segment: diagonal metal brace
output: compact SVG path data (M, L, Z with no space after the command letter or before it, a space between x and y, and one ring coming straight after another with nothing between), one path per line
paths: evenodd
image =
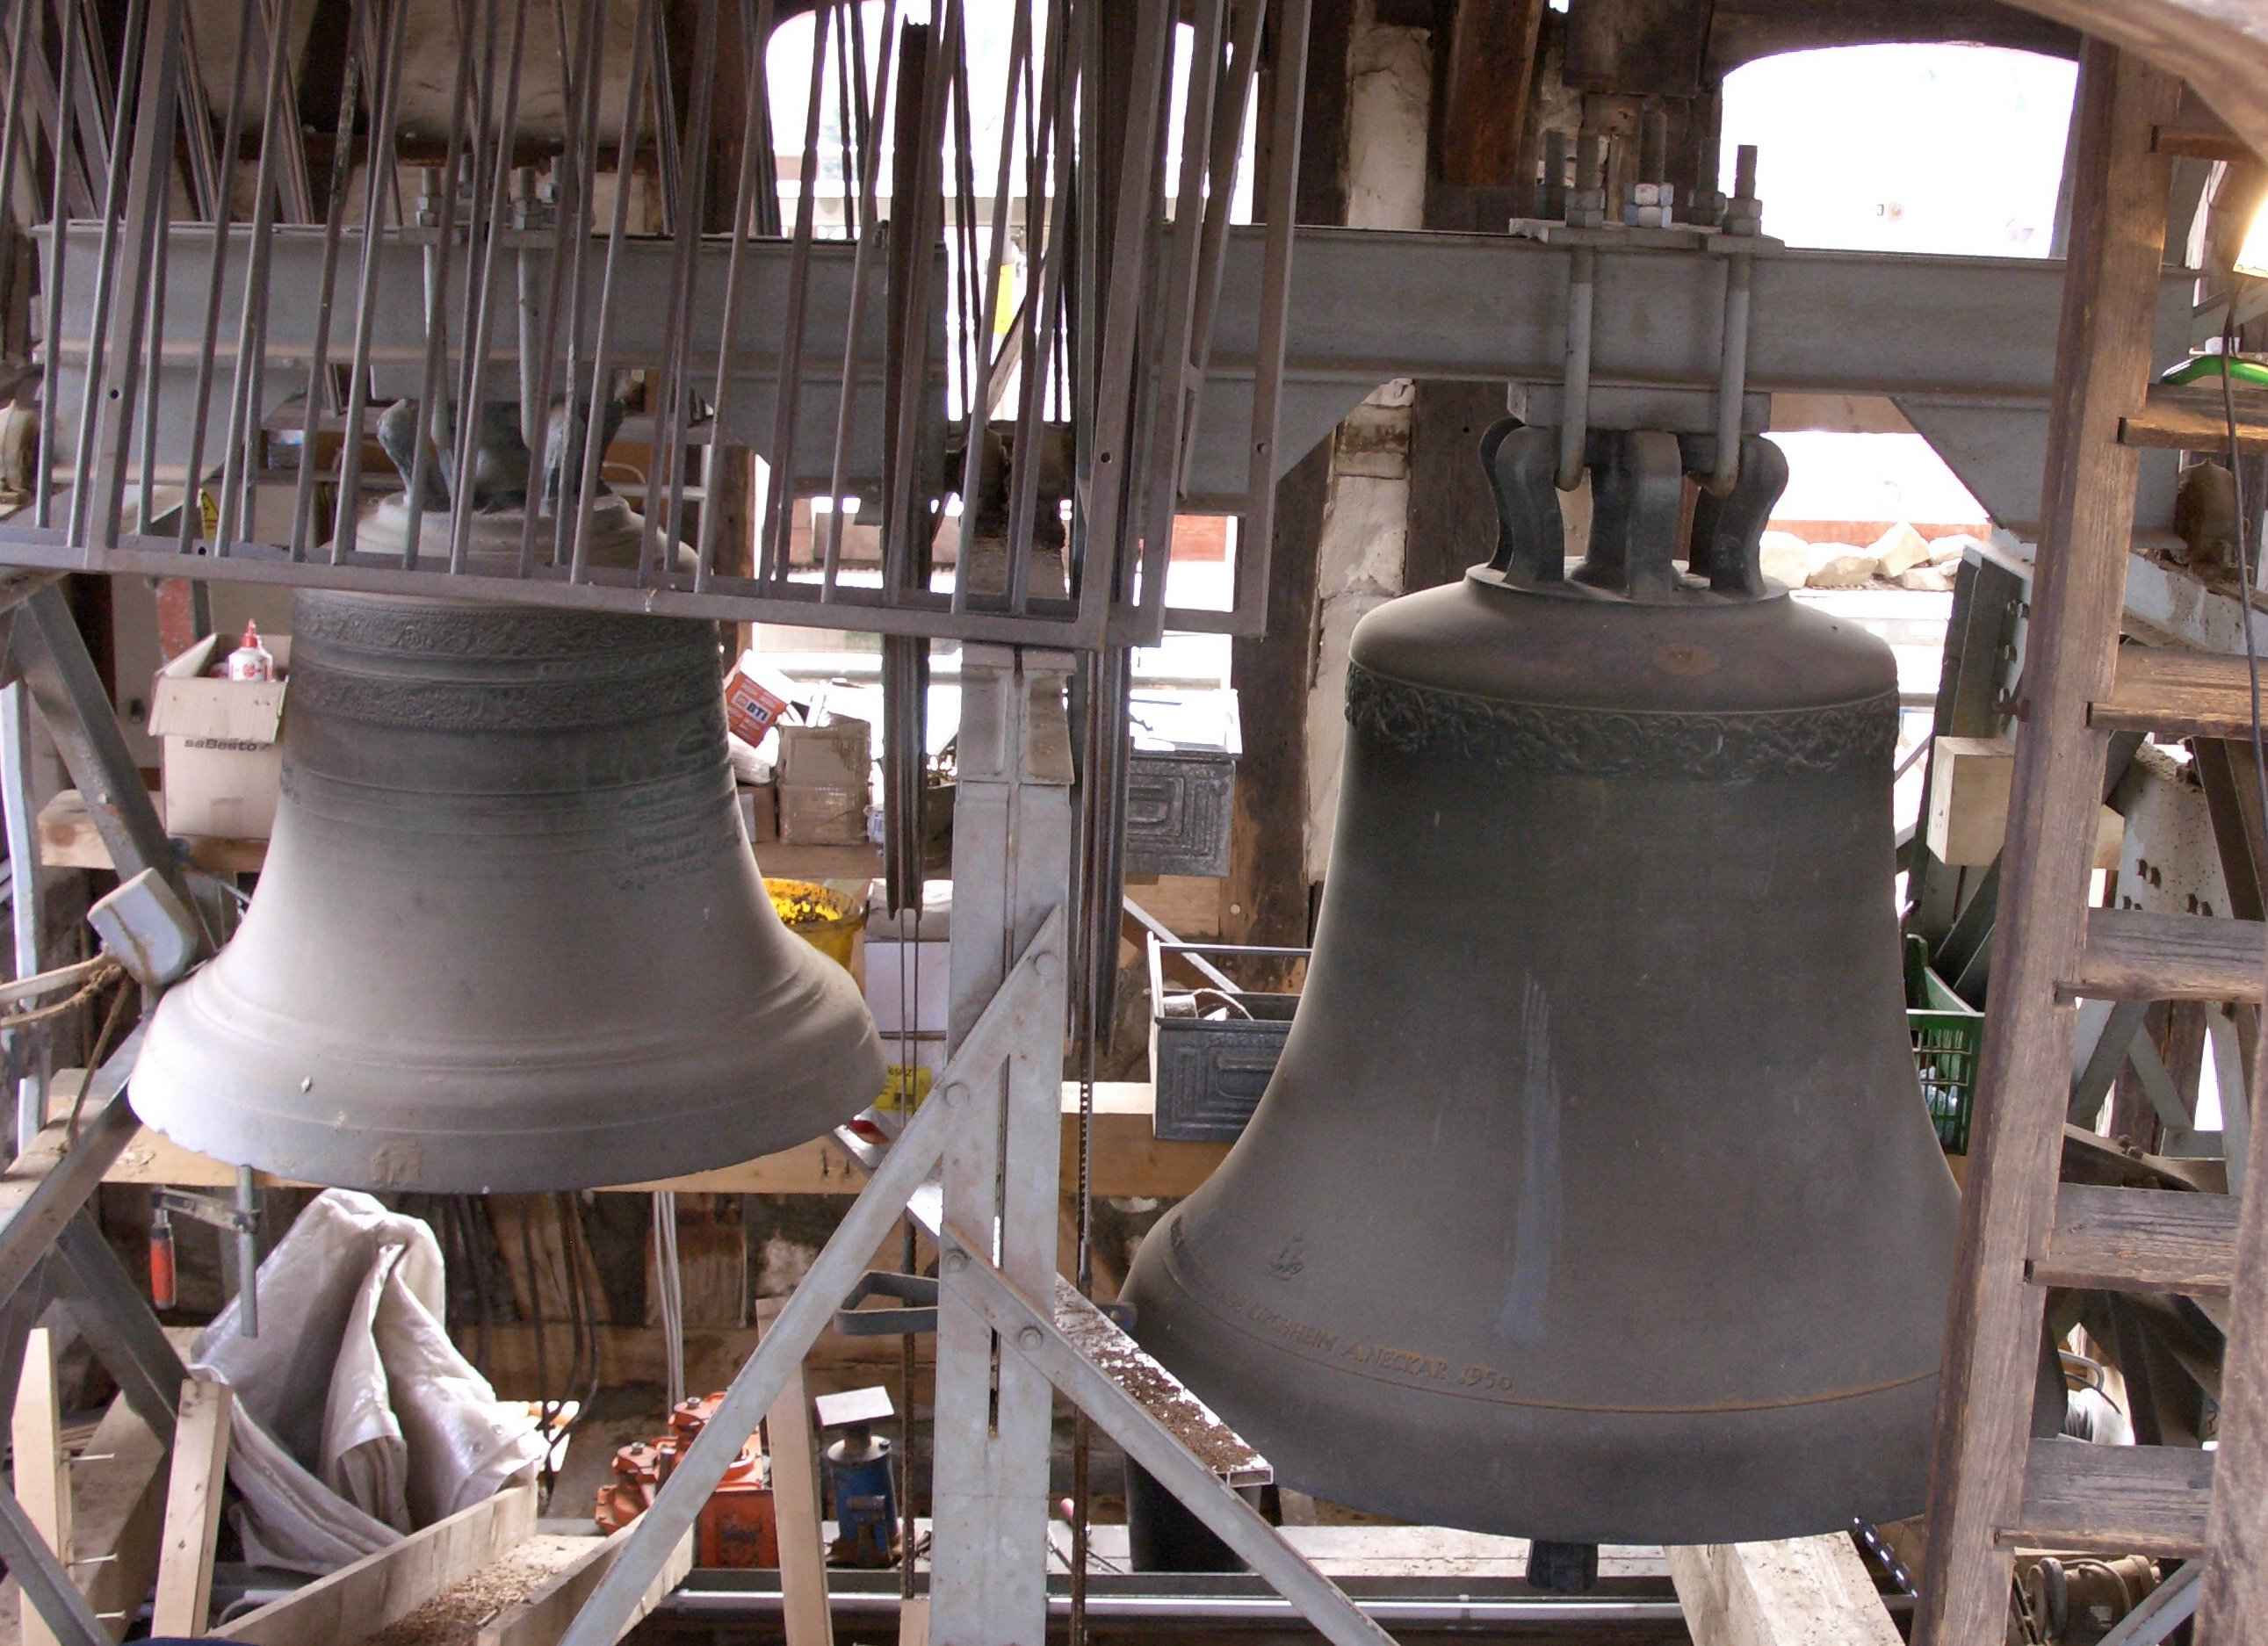
M122 880L154 869L186 908L194 906L158 813L118 725L116 715L86 649L83 636L60 588L48 585L27 599L14 614L11 653Z
M935 1082L932 1094L880 1161L873 1176L650 1506L636 1521L620 1554L561 1638L560 1646L611 1646L629 1627L639 1602L674 1547L688 1534L742 1446L822 1331L904 1207L943 1154L951 1132L975 1110L972 1097L1017 1046L1030 1042L1032 1020L1061 1006L1064 915L1059 907L1049 915Z
M1152 1474L1323 1635L1339 1646L1391 1646L1391 1638L1354 1601L1282 1539L1267 1522L1126 1391L1071 1342L1050 1310L1038 1305L990 1262L983 1245L946 1225L939 1236L954 1291L988 1320L1004 1345L1030 1361L1060 1392L1096 1422L1131 1459ZM1094 1311L1085 1299L1065 1300L1065 1306Z
M62 1646L110 1646L110 1638L85 1597L70 1579L58 1555L48 1548L11 1492L0 1488L0 1558Z
M89 1103L99 1103L71 1146L55 1155L47 1139L60 1136L61 1128L49 1128L27 1157L20 1157L0 1179L0 1303L7 1302L25 1282L65 1228L97 1189L107 1172L141 1128L121 1089L139 1050L141 1030L138 1026L126 1044L90 1078Z

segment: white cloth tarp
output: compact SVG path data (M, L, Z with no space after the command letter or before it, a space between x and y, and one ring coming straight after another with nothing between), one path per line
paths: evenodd
M241 1336L234 1299L198 1341L194 1368L227 1383L236 1393L228 1475L242 1499L234 1518L248 1561L318 1575L350 1563L532 1474L543 1447L526 1407L504 1402L446 1335L443 1258L430 1225L389 1210L367 1194L329 1189L307 1206L258 1270L258 1337Z

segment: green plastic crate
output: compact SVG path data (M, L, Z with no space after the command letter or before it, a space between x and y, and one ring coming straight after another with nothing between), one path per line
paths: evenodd
M1947 1153L1966 1155L1984 1022L1983 1014L1966 1010L1908 1010L1909 1032L1922 1091L1941 1146Z

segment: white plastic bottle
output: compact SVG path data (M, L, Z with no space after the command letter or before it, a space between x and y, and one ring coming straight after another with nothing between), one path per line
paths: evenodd
M239 647L226 658L226 678L232 680L247 681L272 681L275 678L275 661L273 656L262 644L254 623L248 621Z

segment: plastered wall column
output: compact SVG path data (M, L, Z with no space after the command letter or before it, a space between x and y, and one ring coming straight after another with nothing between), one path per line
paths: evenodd
M1318 555L1316 646L1307 703L1307 878L1320 881L1329 865L1344 730L1343 707L1351 634L1362 615L1403 592L1404 543L1408 524L1413 391L1409 379L1395 379L1381 386L1341 424L1334 437L1331 479ZM1431 31L1381 25L1370 0L1359 0L1349 49L1347 224L1362 229L1416 230L1423 227L1433 47Z

